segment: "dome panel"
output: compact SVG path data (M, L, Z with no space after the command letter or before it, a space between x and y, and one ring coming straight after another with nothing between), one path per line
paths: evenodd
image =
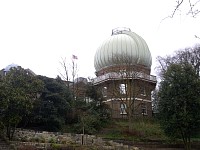
M13 63L9 65L4 68L5 73L6 72L10 71L11 68L16 68L20 66L18 65Z
M96 71L98 71L104 68L108 67L127 63L127 59L131 61L128 63L142 65L150 69L152 61L151 54L147 45L144 39L135 33L130 31L124 31L116 32L109 38L103 42L97 50L95 55L94 64Z

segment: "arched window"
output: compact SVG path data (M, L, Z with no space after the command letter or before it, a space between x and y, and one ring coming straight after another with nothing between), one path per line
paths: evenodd
M126 84L120 84L119 89L120 87L120 94L126 94Z
M127 114L126 110L127 108L126 104L125 103L121 103L120 106L120 114L123 115Z
M146 88L145 87L141 87L140 89L141 93L142 96L146 96Z
M105 87L107 86L103 87L102 92L103 97L107 97L107 87Z
M147 107L145 103L142 103L141 106L142 111L142 115L147 115Z

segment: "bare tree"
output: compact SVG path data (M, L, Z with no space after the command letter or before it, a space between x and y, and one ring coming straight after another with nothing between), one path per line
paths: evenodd
M71 63L67 62L67 59L65 58L61 58L61 59L60 63L63 70L62 73L60 71L61 78L65 81L66 81L67 86L71 92L72 94L72 118L76 117L75 116L75 106L76 94L78 90L78 86L79 85L75 86L75 77L77 76L78 70L76 60L77 58L78 60L77 56L73 55L72 54ZM70 79L70 73L71 74L72 82Z
M153 115L156 115L158 113L159 101L158 91L159 91L157 88L152 92L152 105Z
M177 58L177 62L187 62L191 64L194 68L198 76L200 75L200 45L196 45L195 47L191 48L185 48L184 50L180 50L176 52Z
M169 13L171 14L167 16L162 19L161 22L165 20L166 19L170 18L174 18L174 17L177 13L178 12L182 12L186 13L183 15L189 15L194 18L196 18L198 15L200 11L199 9L200 7L200 0L176 0L175 3L176 1L175 7L172 11L172 13ZM200 39L200 37L198 35L194 35L195 38ZM187 7L187 9L181 8L182 6L185 7Z
M191 47L183 49L176 51L174 55L170 56L161 57L157 57L157 60L159 64L158 68L157 66L158 75L162 78L162 74L166 72L167 67L174 63L181 63L186 62L192 65L196 71L197 74L200 75L200 45L196 45L195 47Z
M168 18L172 18L176 15L177 11L183 10L181 9L181 5L182 7L183 5L188 7L188 8L185 13L187 14L185 15L190 15L195 18L198 14L199 14L200 10L198 9L200 0L176 0L175 3L176 1L175 7L171 14L165 18L164 19Z
M71 89L73 94L73 98L75 98L75 89L76 91L75 82L75 78L78 78L78 72L77 61L76 63L77 56L72 55L71 62L71 63L66 60L68 59L64 58L61 58L61 59L60 63L63 70L61 71L63 72L59 72L61 77L64 81L66 81L68 88L70 88ZM70 78L71 76L71 80Z
M69 89L69 82L70 84L69 80L69 76L68 65L66 63L66 58L61 58L60 64L62 68L64 71L64 73L59 72L61 76L61 78L67 82L67 86Z

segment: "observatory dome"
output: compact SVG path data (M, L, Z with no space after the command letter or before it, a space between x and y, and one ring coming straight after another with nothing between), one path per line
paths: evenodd
M143 38L130 30L131 29L125 28L117 28L112 30L112 34L111 37L104 41L99 47L96 52L94 59L94 66L97 72L105 68L118 65L122 65L127 64L127 60L130 60L128 64L135 65L141 65L150 69L151 68L152 60L151 54L149 50L148 46Z
M13 63L9 65L4 68L5 73L6 72L10 71L11 68L17 68L19 65Z

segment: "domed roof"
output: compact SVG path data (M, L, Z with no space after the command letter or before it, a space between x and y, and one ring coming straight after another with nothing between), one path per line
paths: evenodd
M128 63L134 65L136 64L146 66L144 67L150 68L152 63L152 59L151 54L147 45L144 39L135 33L130 31L130 29L126 28L120 28L122 29L117 28L112 31L112 36L103 42L97 50L94 59L94 66L96 70L97 71L98 71L107 67L118 65L128 64L127 63L127 60L131 60Z
M19 65L13 63L9 65L4 68L5 73L6 72L10 71L11 68L17 68Z

